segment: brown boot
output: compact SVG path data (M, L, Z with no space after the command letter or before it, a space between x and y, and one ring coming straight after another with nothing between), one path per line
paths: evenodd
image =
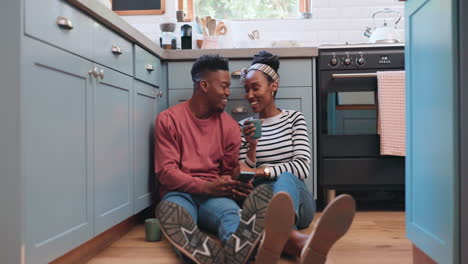
M295 214L291 197L285 192L280 192L275 194L268 207L265 218L264 232L264 236L262 240L257 254L255 264L273 264L278 262L284 247L288 239L295 221Z
M343 236L351 226L355 212L355 200L349 195L340 195L325 208L320 218L317 222L314 230L302 251L300 263L303 264L324 264L326 261L327 255L333 244Z

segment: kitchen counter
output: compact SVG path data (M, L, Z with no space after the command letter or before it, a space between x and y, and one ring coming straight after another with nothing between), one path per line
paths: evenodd
M141 46L161 59L170 61L183 60L193 60L204 54L213 53L217 53L223 56L233 59L241 59L250 58L256 53L262 50L266 50L277 55L281 58L295 58L314 57L318 55L318 47L300 47L280 48L276 47L254 48L213 49L195 50L165 50L161 48L142 33L129 24L118 15L108 8L95 0L66 0L71 4L86 13L129 40Z

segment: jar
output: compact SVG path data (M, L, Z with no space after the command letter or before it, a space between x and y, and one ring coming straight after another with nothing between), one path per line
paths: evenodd
M160 44L163 49L176 49L177 47L177 43L175 34L172 32L162 32L162 34L160 40Z

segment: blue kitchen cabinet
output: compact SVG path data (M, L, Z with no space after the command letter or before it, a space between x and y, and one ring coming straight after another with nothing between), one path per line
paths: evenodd
M160 92L158 88L137 80L134 80L134 112L133 114L134 126L134 196L135 206L134 213L137 213L151 205L154 199L155 187L154 160L154 123L156 115L159 110L159 104Z
M405 2L406 40L405 54L406 84L406 121L407 125L406 162L406 234L415 246L438 263L445 264L460 263L460 207L460 145L459 122L460 109L458 83L458 4L457 0L435 1L415 0Z
M139 46L135 44L135 61L134 65L135 67L134 71L135 75L135 78L153 85L159 86L161 81L161 63L160 59L150 53Z
M134 49L133 44L129 41L97 22L93 22L93 61L133 77L134 65Z
M150 154L152 147L150 131L156 113L162 110L157 103L162 94L157 87L161 81L161 69L159 59L146 52L139 53L145 62L152 65L154 70L141 69L138 76L146 82L142 87L135 79L135 45L98 23L90 17L61 0L27 1L8 1L0 11L0 30L2 37L0 72L2 87L0 91L0 129L0 166L5 174L0 177L0 203L3 213L0 229L0 263L48 263L72 250L126 219L151 204L147 190L151 190L152 168ZM135 172L143 172L139 179L135 180Z
M311 177L305 181L307 186L314 192L315 198L317 193L316 170L316 152L315 121L314 91L315 61L312 57L308 59L282 59L280 63L280 87L277 92L276 99L277 106L283 109L299 110L303 113L307 124L310 141L312 163L310 173ZM169 95L168 108L188 99L192 96L193 90L190 72L193 62L169 62L168 67L168 91ZM238 70L244 67L248 67L252 61L242 60L230 60L229 64L231 73L231 93L225 111L238 121L250 116L254 115L248 102L245 98L245 91L239 81Z
M93 187L93 174L92 161L93 143L91 129L93 125L91 108L93 100L93 79L88 73L94 65L89 61L37 41L27 38L23 40L26 47L23 63L24 78L21 87L21 163L22 171L20 176L24 178L24 217L25 263L46 263L87 241L94 236Z
M98 74L95 79L93 119L94 153L94 180L95 200L94 204L95 218L95 231L96 235L121 222L133 214L133 131L132 127L133 101L133 81L131 77L102 66L95 65Z
M25 34L34 38L39 39L57 47L61 48L86 58L91 58L93 53L93 20L89 17L71 6L63 0L26 0L24 3L24 8Z

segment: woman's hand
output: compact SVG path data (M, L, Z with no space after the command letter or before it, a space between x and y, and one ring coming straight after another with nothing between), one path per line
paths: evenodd
M251 146L256 146L258 142L258 139L253 139L252 136L254 135L255 131L255 127L253 123L248 124L250 120L246 120L243 125L243 135L244 135L246 140L249 144Z
M255 172L255 169L250 167L244 163L239 163L240 169L240 171Z

